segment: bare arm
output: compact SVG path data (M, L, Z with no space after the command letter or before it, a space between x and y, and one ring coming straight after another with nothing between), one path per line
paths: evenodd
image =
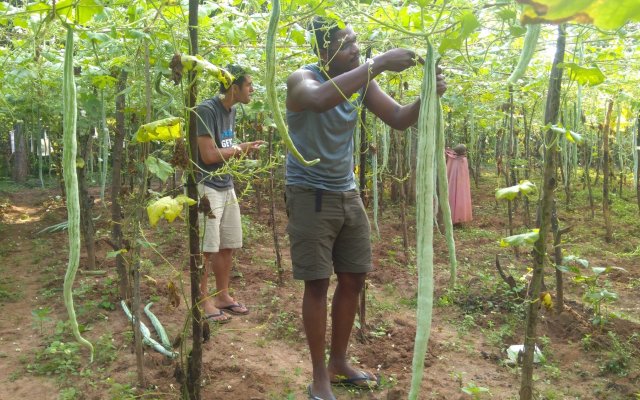
M296 112L304 110L310 110L316 112L323 112L334 107L349 98L354 93L371 81L383 71L394 71L399 72L416 65L416 57L414 52L404 49L394 49L375 57L372 64L366 63L340 75L334 77L323 83L318 82L311 71L299 70L290 75L287 81L287 109Z
M241 156L258 149L260 145L264 144L265 142L261 140L250 142L241 143L241 144L226 148L217 147L214 140L208 135L198 136L198 148L200 157L205 164L214 164L223 162L232 158Z
M419 98L412 103L405 105L401 105L381 89L375 81L370 83L364 98L364 103L367 108L384 122L392 128L398 130L404 130L416 123L419 114L420 104Z
M416 123L419 115L420 103L420 98L409 104L405 105L401 105L382 90L376 82L371 82L365 95L364 102L365 106L370 110L384 122L394 129L400 130L404 130ZM436 90L440 97L446 90L446 84L440 68L437 68L436 74L437 86Z

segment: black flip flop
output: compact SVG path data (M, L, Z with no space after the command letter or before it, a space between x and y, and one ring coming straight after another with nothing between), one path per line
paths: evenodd
M234 309L246 307L241 303L237 302L224 307L216 307L219 309L234 315L246 315L250 312L247 308L244 312L235 311Z
M204 315L205 319L213 323L218 324L225 324L231 321L232 317L231 317L227 315L221 310L218 311L220 312L209 314L205 313ZM223 319L215 319L215 318L223 316L227 317Z
M317 396L313 395L311 387L313 385L309 384L307 388L307 392L309 400L324 400L324 399Z
M336 381L331 382L332 385L346 386L356 388L372 389L378 387L380 384L380 377L376 375L371 376L365 371L362 370L358 372L358 376L356 376L349 378L343 378Z

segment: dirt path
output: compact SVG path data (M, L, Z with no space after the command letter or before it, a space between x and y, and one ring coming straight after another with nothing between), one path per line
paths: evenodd
M89 329L83 333L96 347L96 361L89 366L87 351L70 348L75 342L60 325L66 318L61 296L62 278L66 265L66 233L34 234L67 218L63 202L55 199L55 191L34 189L0 194L0 400L19 398L50 399L128 399L133 398L178 399L180 386L175 375L178 364L147 348L145 352L145 386L137 389L131 328L118 304L116 279L112 260L106 257L109 247L99 244L98 266L106 275L78 275L74 290L79 321ZM447 293L448 271L444 238L436 237L436 300L421 399L470 399L462 390L487 389L493 399L516 399L519 386L518 368L504 365L506 347L520 342L523 310L504 293L493 266L498 241L506 228L491 198L490 179L483 190L474 190L475 222L456 231L462 287L455 293ZM236 255L236 264L242 275L231 282L237 298L251 308L251 313L221 326L213 326L211 339L204 344L202 399L259 400L306 399L305 390L311 379L309 359L299 314L303 285L291 279L284 230L284 215L279 215L279 231L284 242L285 284L278 287L266 210L258 215L250 199L243 204L245 216L245 248ZM639 338L634 339L635 324L622 320L614 325L617 341L590 326L588 311L578 302L583 294L579 285L567 284L574 312L557 315L544 311L540 325L541 347L550 360L536 369L536 386L543 399L632 399L640 389L640 374L633 359L620 359ZM335 388L338 399L405 399L408 393L415 332L415 295L417 279L411 260L407 260L401 248L400 226L394 210L387 210L381 220L382 240L374 240L375 270L368 279L367 343L353 340L348 353L354 363L383 377L382 389L373 392ZM153 310L174 340L186 324L187 309L184 296L176 308L170 284L180 293L189 293L184 228L179 222L146 232L146 239L154 245L144 251L142 301L154 301ZM637 311L638 258L614 256L640 245L639 238L607 247L609 258L625 267L627 273L610 276L611 285L622 297L621 306L634 316ZM505 268L517 278L526 272L526 257L517 260L504 251ZM40 324L32 312L42 306L51 309ZM106 211L98 222L99 235L108 231ZM623 233L632 238L638 228L628 227Z
M40 271L43 264L33 262L33 254L38 251L38 244L33 240L34 234L40 226L43 213L42 205L48 200L48 193L33 191L26 193L15 193L2 201L0 218L1 226L0 289L4 295L0 304L0 384L0 399L29 398L56 399L57 385L54 378L38 378L35 383L33 377L22 372L33 356L34 346L39 344L42 338L38 330L34 330L34 321L31 312L41 307L46 307L48 303L38 298L39 290L42 285Z

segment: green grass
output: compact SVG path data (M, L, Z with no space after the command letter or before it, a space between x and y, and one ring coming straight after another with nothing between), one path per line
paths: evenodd
M17 286L15 281L8 278L6 270L3 267L0 271L0 302L13 302L18 300L22 298L22 293Z

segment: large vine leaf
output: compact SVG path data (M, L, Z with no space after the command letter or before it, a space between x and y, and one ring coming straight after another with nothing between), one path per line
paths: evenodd
M460 18L460 29L455 37L449 37L443 38L437 52L441 54L443 54L449 49L459 50L464 42L475 30L481 26L479 21L473 13L469 12L464 14Z
M152 156L148 156L146 160L145 159L145 164L148 168L149 172L153 174L164 182L173 174L174 168L168 163L161 159Z
M599 0L516 0L522 4L526 4L522 16L522 23L550 23L557 24L567 22L574 22L584 24L592 24L603 29L616 29L630 21L640 21L640 0L619 0L615 2Z
M181 125L182 119L179 117L171 117L155 121L147 124L141 125L134 137L134 140L138 142L148 142L153 140L158 141L168 141L177 139L181 137Z
M533 244L538 240L539 236L539 229L534 229L529 232L521 234L509 236L501 239L500 244L501 247L516 246L521 246L525 244Z
M97 14L102 12L105 7L95 0L62 0L56 4L56 12L58 15L66 17L70 21L74 21L80 25L84 25L89 21Z
M527 196L535 194L537 189L534 183L527 180L523 180L517 185L497 190L495 196L497 200L512 200L516 198L520 193Z
M155 227L158 222L161 218L165 218L168 222L172 222L177 217L181 215L184 203L186 203L190 206L196 204L196 201L184 195L178 195L177 197L173 198L166 196L159 199L148 205L147 210L150 226Z
M582 67L575 63L563 63L558 66L565 68L569 73L569 78L574 81L576 81L582 85L589 85L594 86L604 82L605 80L605 76L603 72L595 65L592 67Z

